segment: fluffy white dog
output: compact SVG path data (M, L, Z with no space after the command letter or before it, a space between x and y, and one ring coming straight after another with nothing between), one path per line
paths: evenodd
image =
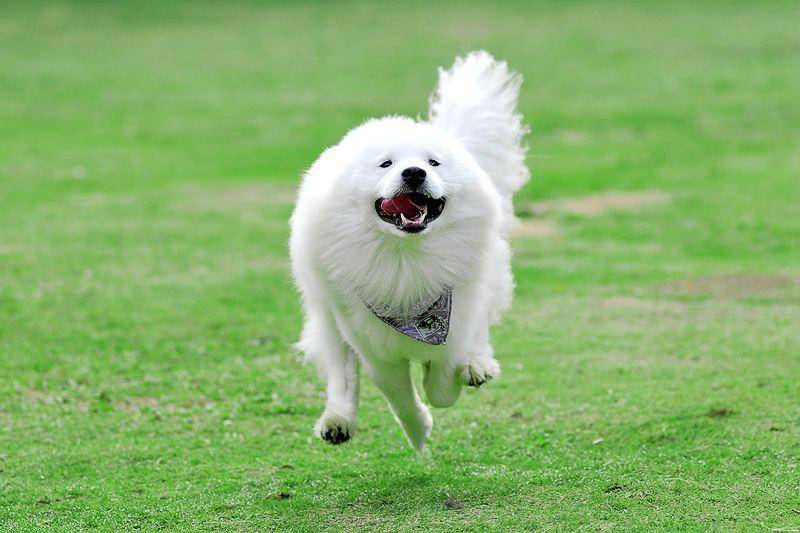
M431 98L427 121L395 116L370 120L350 131L336 146L326 149L304 176L291 222L292 272L304 300L305 322L298 348L314 361L327 384L327 403L314 432L332 445L346 441L355 433L360 364L382 392L413 447L422 451L432 426L432 416L417 394L410 375L410 361L423 363L423 385L430 405L448 407L456 401L463 385L477 387L500 374L489 340L489 327L510 304L513 288L507 231L513 223L512 196L528 179L523 138L528 131L516 109L522 77L482 50L457 59L450 70L440 69L438 85Z

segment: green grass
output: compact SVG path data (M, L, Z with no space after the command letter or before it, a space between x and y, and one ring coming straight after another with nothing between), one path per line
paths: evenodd
M0 529L7 531L92 529L497 530L535 529L754 530L800 528L800 36L798 3L592 3L384 5L338 3L54 3L5 2L0 5ZM515 238L516 305L492 336L504 373L494 384L465 394L454 408L436 411L429 459L419 459L406 443L374 386L365 383L357 438L335 449L309 437L323 403L321 382L289 350L300 329L299 305L287 272L287 221L299 173L355 123L371 115L422 112L438 66L473 48L487 48L526 75L521 107L534 130L530 160L534 178L517 199L526 225L555 224L548 236ZM587 216L556 209L539 216L530 203L611 192L657 191L666 201ZM444 509L446 496L463 502L463 509Z

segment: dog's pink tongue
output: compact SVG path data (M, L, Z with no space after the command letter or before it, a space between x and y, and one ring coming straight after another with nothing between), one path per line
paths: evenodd
M422 208L413 203L407 195L402 194L392 198L386 199L381 202L381 208L387 215L394 216L401 213L408 219L415 220L422 212Z

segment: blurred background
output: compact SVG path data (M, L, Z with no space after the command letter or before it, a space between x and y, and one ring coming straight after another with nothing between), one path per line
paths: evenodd
M799 526L800 390L800 6L797 2L205 2L35 2L0 3L0 527L5 530L38 528L425 529L623 528L670 529L795 527ZM529 159L533 179L515 200L522 223L514 235L515 306L492 336L504 376L447 410L436 410L430 458L422 460L409 450L378 392L365 382L358 435L347 447L329 448L309 437L323 403L321 382L290 350L300 331L299 301L288 277L287 224L300 174L359 120L388 113L424 116L438 67L473 49L487 49L525 75L520 107L532 129ZM462 507L445 509L445 497Z

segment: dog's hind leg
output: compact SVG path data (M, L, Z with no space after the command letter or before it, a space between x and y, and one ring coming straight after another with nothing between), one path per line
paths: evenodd
M411 379L409 361L405 359L394 361L367 359L364 362L365 369L381 392L385 395L393 413L403 429L411 445L418 451L423 451L432 426L432 418L426 406L421 402Z
M423 386L426 392L427 399L432 406L441 408L450 406L454 404L460 396L463 384L456 374L456 369L450 361L432 361L423 365Z
M348 346L344 345L332 349L329 357L326 392L327 397L325 411L317 422L315 429L320 438L332 444L340 444L350 439L356 431L356 413L358 402L359 383L358 372L358 358Z
M321 320L306 328L314 331L304 331L302 343L306 351L317 363L321 373L326 381L326 404L324 412L315 425L315 434L323 440L331 444L340 444L350 439L355 432L359 390L358 357L353 351L341 338L334 324Z

